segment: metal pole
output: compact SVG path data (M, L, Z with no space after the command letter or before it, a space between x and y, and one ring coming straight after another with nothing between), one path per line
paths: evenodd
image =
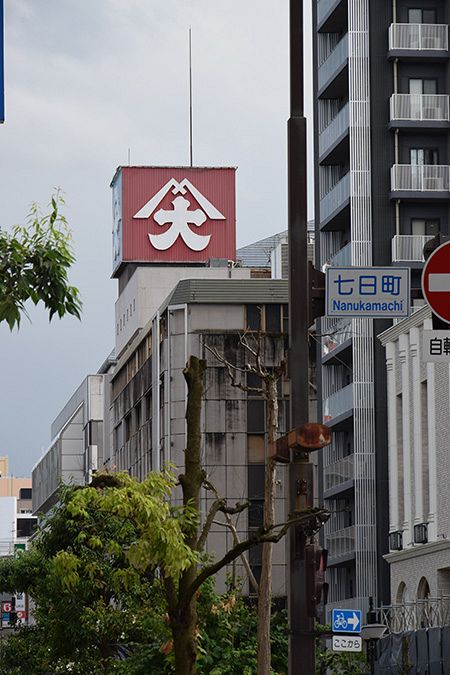
M191 27L189 27L189 144L190 166L193 167L193 117L192 94L192 34Z
M308 305L306 301L308 289L307 268L307 195L306 172L306 120L304 116L303 71L303 0L290 0L290 118L288 122L288 211L289 257L290 346L289 365L291 384L291 428L300 426L308 421ZM306 580L304 555L305 537L303 530L299 527L290 529L289 540L288 596L290 636L289 645L289 675L313 675L315 671L315 651L314 620L308 616L306 605ZM301 453L294 452L289 468L289 502L290 512L297 511L301 493L312 495L311 473Z

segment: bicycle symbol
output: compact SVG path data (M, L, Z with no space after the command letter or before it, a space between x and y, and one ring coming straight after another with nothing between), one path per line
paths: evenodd
M334 628L336 629L343 628L341 629L346 629L348 624L346 619L345 618L343 613L339 613L336 617L334 623Z

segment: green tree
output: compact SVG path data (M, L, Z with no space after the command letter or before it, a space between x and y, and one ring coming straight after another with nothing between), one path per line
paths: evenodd
M0 229L0 322L6 321L10 328L19 327L22 314L26 314L25 304L29 299L36 305L42 302L48 311L50 321L56 313L60 318L69 313L80 319L81 305L78 290L68 284L68 270L75 260L71 247L71 238L65 217L59 212L63 203L62 195L58 192L52 197L49 213L43 214L36 203L32 205L27 226L15 226L10 233Z

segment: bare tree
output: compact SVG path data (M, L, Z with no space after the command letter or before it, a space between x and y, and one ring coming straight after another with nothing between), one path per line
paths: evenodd
M318 529L327 518L327 512L322 509L309 509L299 513L291 514L285 521L276 523L272 511L268 515L267 521L257 531L252 533L243 541L235 541L234 546L223 555L219 560L205 563L194 563L182 572L177 584L169 577L165 578L163 574L175 655L175 675L196 675L197 635L197 615L196 610L197 592L205 581L255 546L277 543L283 538L291 526L302 525L309 528ZM183 372L188 388L186 416L187 424L187 443L185 453L185 471L179 478L183 494L183 502L200 510L200 494L202 486L211 489L211 485L208 480L201 462L201 435L200 416L204 387L203 383L206 361L191 356ZM202 528L198 522L187 521L183 525L184 537L189 546L200 554L204 549L209 531L218 513L230 516L241 512L248 507L248 503L238 503L233 506L228 505L226 500L216 494L216 498L210 508ZM273 492L275 469L273 465L273 476L266 483L270 483ZM256 362L261 361L261 354L256 350L254 357ZM268 672L258 669L258 674ZM272 374L275 383L276 374ZM270 618L270 600L268 608Z
M244 392L258 394L262 396L266 404L268 445L265 460L265 473L263 527L269 529L273 527L275 522L275 494L276 476L275 447L279 426L278 388L285 371L285 362L281 361L279 365L268 367L265 362L264 350L265 338L260 328L257 334L247 331L240 336L239 343L246 355L244 367L240 367L226 359L218 350L205 344L205 348L226 368L231 384ZM257 668L258 675L270 675L271 661L270 626L272 598L272 575L273 541L266 541L262 546L262 564L258 593ZM248 386L246 377L249 373L256 375L262 386Z

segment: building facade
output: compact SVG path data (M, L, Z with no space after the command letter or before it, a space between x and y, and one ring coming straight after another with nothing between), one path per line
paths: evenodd
M316 188L316 266L410 265L413 289L419 287L423 244L438 232L447 233L450 197L449 138L449 62L448 39L449 5L446 1L392 0L319 0L313 3ZM390 323L357 318L349 321L322 319L321 326L322 344L320 385L323 404L323 417L335 432L332 446L323 452L323 497L333 514L325 527L325 538L329 553L329 607L342 605L366 608L369 595L381 603L390 601L388 569L383 557L388 551L388 513L386 500L388 473L385 357L373 337Z
M250 341L258 331L261 311L265 364L273 368L286 359L288 308L287 281L264 279L209 279L181 279L120 357L112 378L111 409L112 451L109 466L117 470L125 470L142 481L150 470L158 470L170 464L178 470L184 466L184 450L186 443L186 387L182 371L191 354L208 360L201 420L203 461L208 477L220 494L232 503L248 499L252 505L240 515L237 526L238 536L242 539L261 524L264 492L264 462L268 451L265 404L261 396L246 393L231 385L224 366L212 356L207 347L214 347L232 363L242 368L251 357L239 347L239 336L249 329ZM219 559L233 544L233 535L221 524L214 524L207 541L207 551ZM277 544L274 559L274 594L285 596L285 544ZM280 434L288 429L288 382L285 378L280 385ZM280 467L276 504L277 519L282 522L285 517L284 467ZM260 550L250 552L250 563L257 578L260 571ZM215 497L204 490L202 496L202 519ZM246 575L240 562L234 571L245 580ZM220 589L225 589L225 574L218 581ZM248 375L245 384L259 386Z
M449 420L450 392L450 372L448 364L427 362L423 351L423 331L432 329L431 310L426 306L381 334L380 339L386 351L389 445L389 534L390 552L386 557L391 569L391 604L399 605L429 598L447 597L450 604L450 500L448 491L450 432Z
M56 502L58 489L61 482L82 485L89 483L95 471L103 466L106 454L109 454L109 418L110 374L115 362L114 356L109 356L97 374L87 376L63 408L51 426L51 436L52 440L48 449L32 469L33 509L34 514L47 513Z

